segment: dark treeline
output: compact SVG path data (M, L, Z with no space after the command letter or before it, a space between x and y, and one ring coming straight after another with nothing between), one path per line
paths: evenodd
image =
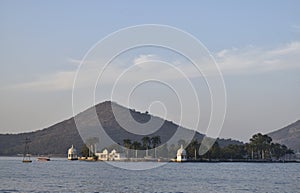
M272 143L272 138L267 135L263 135L259 133L252 136L248 143L240 145L229 145L225 147L221 148L216 141L213 146L204 155L200 156L200 158L209 160L214 159L221 159L228 160L232 159L259 160L271 160L278 159L287 154L294 154L293 150L290 149L283 145L276 143ZM201 144L196 141L194 141L188 145L186 149L188 158L192 159L197 157L195 155L199 156L197 151Z
M205 159L209 160L214 159L228 160L232 159L245 160L277 160L286 155L287 154L294 154L293 150L289 149L284 145L276 143L272 143L272 138L267 135L263 135L260 133L253 135L249 142L245 144L239 145L234 145L232 144L222 148L219 145L217 141L214 144L204 155L199 155L198 151L201 144L197 141L193 141L186 147L187 155L189 159Z
M293 150L290 149L283 145L276 143L272 143L272 138L267 135L263 135L260 133L253 135L249 142L241 145L236 145L232 144L222 148L219 145L217 141L214 144L204 155L199 155L198 151L201 144L197 141L193 141L188 145L186 149L188 158L191 159L197 159L197 158L210 160L212 159L231 160L229 159L244 160L270 160L275 159L277 160L283 156L287 154L294 154Z
M162 157L167 157L166 154L162 155L161 147L157 149L159 149L159 151L155 148L161 144L161 140L160 136L154 136L152 137L146 136L141 139L141 142L135 141L132 142L130 139L124 139L123 142L124 147L127 148L126 152L126 156L129 157L136 157L147 156L145 157L151 156L155 158L159 157L158 156L158 152ZM131 151L134 150L145 150L147 151L139 152L139 156L137 151ZM167 148L166 151L168 151Z
M105 149L111 150L115 149L119 152L125 153L128 158L132 157L141 158L145 157L164 158L176 158L177 151L182 144L184 146L189 160L257 160L277 160L284 156L288 154L294 154L293 150L289 149L284 145L272 142L272 138L266 135L259 133L252 136L248 143L243 144L239 145L235 144L231 144L224 147L220 146L217 139L207 152L200 156L199 149L201 145L201 140L193 140L188 144L183 140L179 140L177 145L173 144L168 146L167 144L161 144L160 136L156 136L150 137L146 136L141 139L141 141L133 141L129 139L124 139L122 145L113 145ZM87 154L89 149L85 148L83 154Z

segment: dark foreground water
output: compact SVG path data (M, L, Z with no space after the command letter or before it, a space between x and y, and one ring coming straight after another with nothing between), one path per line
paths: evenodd
M4 157L0 157L0 192L40 192L44 191L51 192L294 192L300 192L300 163L194 163L170 163L154 169L139 171L126 170L114 167L104 162L67 161L66 159L52 158L51 162L38 162L33 159L33 163L21 163L22 158ZM122 166L130 166L144 167L158 163L116 163Z

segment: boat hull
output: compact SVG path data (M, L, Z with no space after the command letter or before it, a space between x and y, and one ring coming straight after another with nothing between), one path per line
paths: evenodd
M50 158L48 157L39 157L38 156L37 161L50 161Z
M22 160L23 163L31 163L33 161L31 160Z

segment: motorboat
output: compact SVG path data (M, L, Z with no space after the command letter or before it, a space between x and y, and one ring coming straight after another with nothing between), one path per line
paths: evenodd
M37 161L50 161L50 157L37 157Z

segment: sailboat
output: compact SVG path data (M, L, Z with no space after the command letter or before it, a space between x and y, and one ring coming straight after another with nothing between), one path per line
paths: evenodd
M29 138L26 138L25 141L25 146L24 151L23 158L22 162L25 163L30 163L33 161L30 159L29 148L29 143L31 142Z

